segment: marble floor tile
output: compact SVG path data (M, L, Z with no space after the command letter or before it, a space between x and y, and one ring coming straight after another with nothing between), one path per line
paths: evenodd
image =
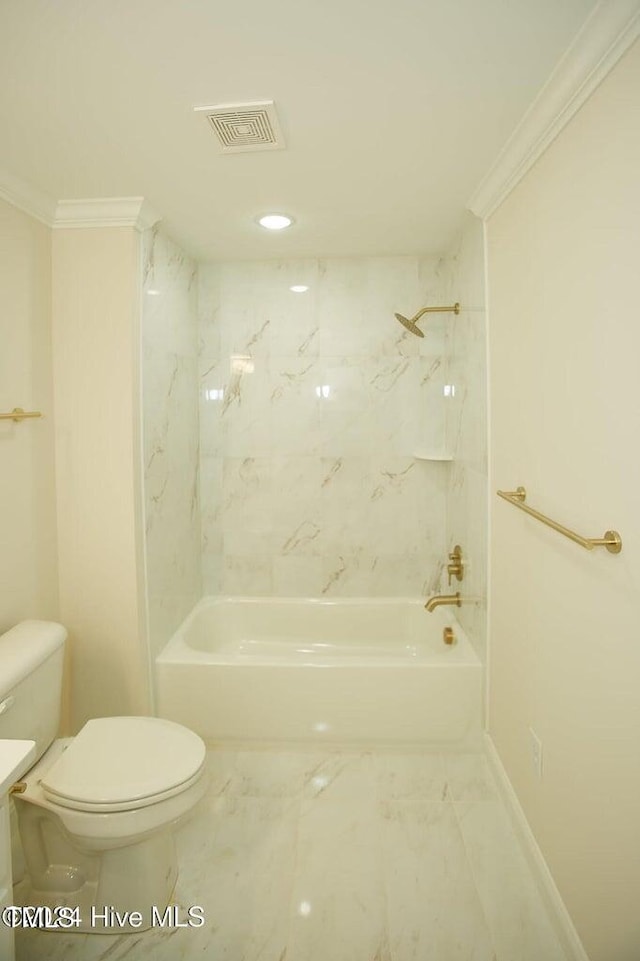
M317 762L306 774L303 789L303 797L308 799L321 796L337 799L371 798L375 792L374 765L372 756L368 754L346 754L318 757Z
M367 858L363 857L359 865L349 870L328 867L323 870L301 872L294 885L290 936L284 961L364 961L391 961L386 926L385 897L381 874L372 870Z
M292 876L295 862L300 803L298 799L220 797L209 799L202 810L182 828L178 836L180 876L180 895L193 903L214 903L220 889L245 877L272 876L274 885L279 878Z
M399 755L390 754L375 756L374 763L378 796L382 800L425 800L444 801L448 794L447 782L444 759L441 755L419 754Z
M286 751L250 750L239 750L235 752L215 752L210 764L212 775L212 792L238 797L294 797L299 796L308 769L318 762L318 755Z
M183 920L190 905L201 905L206 915L204 927L157 929L125 935L70 934L29 930L16 932L17 961L286 961L566 961L482 755L391 754L387 748L353 751L253 750L222 746L209 753L210 791L176 835L180 872L174 898Z
M236 873L230 876L221 872L217 879L208 883L206 895L199 894L197 903L205 908L207 922L205 927L197 930L182 930L182 941L189 950L185 957L207 958L213 961L245 959L253 961L279 961L284 957L289 936L289 908L292 886L292 873L283 870L277 873ZM165 961L171 961L175 955L168 950ZM166 957L153 950L153 959ZM187 902L194 903L192 894Z
M388 927L391 961L495 961L496 955L467 859L458 824L451 804L425 801L391 801L382 804L385 822L383 838L386 892L388 904Z
M494 779L484 755L480 754L451 754L445 759L446 775L450 797L455 802L497 799L497 790Z
M298 840L297 860L291 908L291 932L285 961L326 961L329 952L332 961L391 961L388 949L379 810L375 798L346 800L328 795L302 801Z
M348 799L321 796L312 800L303 800L301 804L297 844L297 867L317 858L323 863L349 866L352 858L359 857L359 848L365 848L377 854L380 850L381 813L375 797Z
M123 935L103 934L59 934L55 932L16 931L16 961L126 961L184 961L196 957L214 957L205 953L212 932L192 929L176 928L167 930L153 929L142 932Z
M16 929L15 934L15 949L17 961L29 961L37 959L41 961L93 961L100 958L100 951L104 952L107 946L105 942L109 941L113 948L114 938L100 935L85 935L80 933L69 935L56 932L43 932L35 930L26 930ZM102 944L96 944L99 940Z
M498 961L541 961L565 961L565 954L558 940L524 856L517 842L507 813L502 803L497 799L488 801L471 801L454 805L478 893L496 945Z
M234 781L237 751L227 751L209 750L207 754L206 765L207 776L209 780L208 791L210 796L227 794Z

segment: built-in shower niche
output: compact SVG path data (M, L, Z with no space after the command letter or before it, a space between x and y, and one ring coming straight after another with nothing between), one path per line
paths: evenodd
M427 462L441 463L445 464L449 463L453 460L453 456L449 452L443 451L438 451L424 450L416 449L413 454L414 458L418 461Z

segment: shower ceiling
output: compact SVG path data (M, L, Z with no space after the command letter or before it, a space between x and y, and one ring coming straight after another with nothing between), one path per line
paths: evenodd
M56 199L144 195L161 214L173 236L198 258L377 255L442 251L452 239L466 202L595 4L591 0L399 0L393 4L363 0L326 0L322 4L297 0L246 0L242 4L162 0L22 0L0 4L0 167ZM275 100L287 149L258 153L222 154L195 105ZM283 209L295 215L296 227L277 236L268 235L254 224L257 213Z

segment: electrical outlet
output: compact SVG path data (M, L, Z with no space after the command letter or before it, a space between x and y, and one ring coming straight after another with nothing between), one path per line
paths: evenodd
M534 772L537 778L541 780L542 778L542 743L533 728L529 727L530 743L531 759Z

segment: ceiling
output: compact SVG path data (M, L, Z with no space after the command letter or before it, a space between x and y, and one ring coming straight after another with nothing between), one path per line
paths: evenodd
M466 203L594 5L594 0L257 0L9 0L0 0L0 167L57 199L143 195L162 216L169 233L198 259L218 259L432 253L446 250L459 226ZM193 106L274 99L287 149L224 155L205 119ZM256 215L273 210L293 214L297 224L281 234L270 234L255 224Z

